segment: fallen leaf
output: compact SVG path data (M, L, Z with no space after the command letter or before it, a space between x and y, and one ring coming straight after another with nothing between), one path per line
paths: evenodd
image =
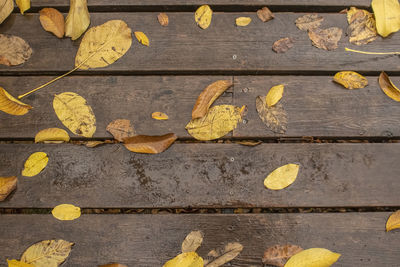
M265 250L262 261L264 265L271 265L280 267L284 267L285 263L287 262L289 258L303 250L301 247L294 245L289 244L284 246L280 245L276 245L269 248Z
M183 253L178 255L164 264L163 267L203 267L203 259L195 252L186 252L188 253Z
M147 36L142 32L134 32L135 37L136 37L139 42L140 43L146 46L149 46L149 40Z
M278 168L273 171L265 178L264 183L265 187L272 190L280 190L285 188L292 184L296 179L298 174L299 169L299 165L297 164L287 164Z
M12 0L0 0L0 24L11 14L14 9L14 1Z
M69 37L73 40L78 39L86 30L90 24L90 15L87 6L87 0L70 0L70 9L65 21L65 36Z
M262 21L265 22L266 22L273 19L274 17L273 13L266 7L262 7L264 8L258 10L257 13L258 18Z
M314 46L321 49L327 50L329 51L334 50L338 47L338 43L341 38L342 34L342 30L339 28L335 27L331 27L323 30L321 29L313 29L308 31L308 35Z
M35 267L34 265L25 263L14 259L12 260L8 260L7 258L8 267Z
M268 107L271 107L275 105L279 102L283 95L284 89L284 85L282 84L274 86L269 90L269 91L266 96L266 103Z
M379 77L379 84L384 93L389 97L394 100L398 102L400 102L400 90L393 84L388 75L384 72L382 72Z
M266 97L258 96L256 99L256 108L259 116L266 126L270 130L276 133L285 133L287 129L287 124L288 120L286 111L281 104L277 104L272 107L268 107L266 103Z
M85 146L89 148L93 148L106 143L105 141L87 141L86 143L85 141Z
M24 164L24 170L22 171L22 175L27 177L31 177L36 175L40 173L47 165L49 159L46 153L42 152L36 152L32 154L31 154Z
M23 103L16 99L12 96L4 89L0 87L0 110L6 113L13 115L23 115L27 113L31 108L32 110L32 106Z
M77 94L72 92L65 92L55 96L53 102L53 107L57 116L62 123L66 127L75 134L86 137L92 137L96 130L96 119L91 107L87 103L85 99Z
M31 57L32 50L28 43L20 37L12 35L0 34L0 64L8 66L20 65L26 61Z
M372 0L371 4L374 14L376 21L376 25L377 31L382 37L386 37L392 33L397 32L400 28L400 5L398 0Z
M390 215L387 221L386 226L386 231L389 231L400 228L400 210L398 210Z
M356 7L351 7L347 14L347 18L349 26L347 30L347 35L349 35L349 42L358 45L362 45L374 41L377 37L376 25L375 20L373 14L372 14L365 10L354 8Z
M357 89L366 87L368 84L368 79L356 72L352 71L343 71L335 74L333 81L340 84L346 88L349 89Z
M297 27L301 30L306 31L318 28L321 24L324 19L324 18L320 16L317 14L307 14L296 19L295 23Z
M191 120L185 127L190 135L199 140L212 140L217 139L224 136L236 128L237 124L242 118L242 114L244 107L240 108L232 105L219 105L211 108L204 117Z
M136 135L135 131L129 120L123 119L117 119L108 124L106 130L112 134L114 138L115 139L120 142L123 142L123 139L134 136Z
M126 138L123 140L126 148L132 152L141 153L157 154L162 152L169 148L175 141L178 137L173 133L163 135L159 136L153 136L139 135L131 137Z
M272 50L277 53L284 53L288 51L289 49L293 47L293 39L288 37L277 40L273 43Z
M153 112L152 114L152 118L158 120L168 120L169 116L168 118L168 115L162 112Z
M22 14L29 9L30 9L31 5L30 0L16 0L16 3L20 10L21 15Z
M211 9L208 5L202 5L196 10L195 15L195 20L198 26L202 28L203 29L205 29L209 27L211 23L213 11Z
M235 21L237 26L246 26L251 22L251 18L249 17L237 17Z
M235 143L246 146L256 146L262 143L262 141L246 140L242 141L235 141Z
M204 262L204 266L207 267L216 267L221 266L237 257L243 249L243 247L240 243L236 242L232 243L228 243L223 249L215 250L214 250L210 253L208 255L207 261Z
M57 206L52 210L52 214L56 219L61 220L74 220L80 217L81 215L81 210L80 208L70 204L62 204Z
M46 143L52 143L69 142L70 138L68 134L65 130L58 128L48 128L38 132L35 136L35 143L45 142Z
M224 92L233 85L232 81L226 80L219 80L215 82L206 87L200 94L196 101L196 102L192 111L192 119L195 119L204 117L207 113L210 107L217 98Z
M110 264L102 265L97 266L99 267L128 267L127 265L116 263L111 263Z
M40 16L39 18L41 24L44 29L45 30L52 33L59 38L63 38L64 34L65 24L63 15L57 10L53 8L44 8L39 12Z
M194 252L201 246L203 239L203 233L200 231L193 231L189 233L184 240L181 247L182 253L190 252Z
M335 263L339 258L342 255L323 248L309 248L311 249L304 250L298 253L291 257L285 265L285 267L328 267Z
M160 25L164 26L168 26L169 22L169 19L166 13L159 13L157 17L160 24Z
M69 255L72 247L75 244L64 240L44 240L33 245L28 248L22 255L21 260L26 263L34 265L36 267L56 267L63 263Z
M11 192L15 190L17 185L17 180L18 180L16 176L12 176L10 177L0 177L0 201L4 201L8 196Z

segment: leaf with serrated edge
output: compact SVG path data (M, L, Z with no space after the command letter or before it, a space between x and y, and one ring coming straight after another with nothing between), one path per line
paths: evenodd
M31 264L25 263L24 262L13 259L14 260L8 260L7 258L8 267L35 267L35 266Z
M322 248L309 248L311 249L304 250L292 256L284 266L285 267L328 267L334 264L339 258L342 254L332 252L332 251Z
M57 10L53 8L44 8L39 12L40 16L39 19L41 24L44 29L45 30L52 33L59 38L63 38L64 34L65 24L63 15Z
M178 137L173 133L163 135L159 136L152 136L140 135L129 137L124 139L124 146L132 152L140 153L155 154L160 153L164 151L170 147L175 141Z
M228 243L223 249L215 250L211 251L209 254L210 258L214 258L205 263L205 267L217 267L221 266L237 257L243 249L243 245L237 242L232 242L234 243Z
M70 204L62 204L57 206L52 210L52 214L56 219L61 220L74 220L80 217L81 215L81 210L80 208Z
M70 138L68 134L65 130L58 128L48 128L40 131L35 135L35 143L44 142L54 142L59 143L59 141L64 142L69 142Z
M235 21L237 26L241 26L243 27L248 25L252 21L250 17L237 17Z
M70 253L71 249L74 244L70 242L63 240L45 240L37 243L29 247L22 255L21 260L26 263L32 264L36 267L57 267L66 260Z
M386 226L386 231L389 231L400 228L400 210L397 211L391 214L387 221Z
M200 28L205 29L209 27L211 23L213 11L211 9L208 5L202 5L196 10L195 15L195 20L197 24Z
M189 233L184 240L181 247L182 253L189 252L194 252L201 246L203 239L203 233L200 231L193 231Z
M135 37L136 37L139 42L140 43L146 46L149 46L149 40L147 36L142 32L136 31L138 32L134 32Z
M368 84L368 79L356 72L352 71L342 71L337 73L336 73L333 79L336 83L340 84L344 87L351 90L352 89L357 89L366 87Z
M188 253L183 253L178 255L164 264L163 267L203 267L203 259L195 252L186 252Z
M18 180L16 176L13 176L9 177L0 177L0 201L4 201L10 193L16 189L17 184L17 180Z
M38 174L46 167L49 160L49 159L46 153L42 152L36 152L32 154L31 154L24 164L24 168L22 172L22 176L30 177L34 176Z
M265 187L272 190L280 190L285 188L292 184L296 179L298 174L299 169L299 165L297 164L287 164L285 165L280 167L276 169L272 172L265 178L264 183Z
M1 5L0 14L0 24L11 14L14 9L14 1L12 0L0 0L0 7Z
M87 6L87 0L70 0L70 9L65 21L65 36L69 37L73 40L78 39L86 30L90 24L90 15Z
M270 247L269 248L265 250L262 261L263 261L263 264L267 265L271 265L281 267L283 267L290 257L298 253L303 250L301 247L294 245L289 244L287 245L277 245Z
M26 114L31 108L32 110L32 106L23 103L15 98L11 95L4 89L0 87L0 110L11 115L18 115L18 116Z
M284 90L284 85L282 84L274 86L269 90L269 91L267 95L266 96L266 103L268 107L271 107L278 103L281 98L282 98Z
M386 37L392 33L397 32L400 28L400 5L398 0L372 0L371 4L374 14L376 21L376 25L377 31L382 37Z
M400 102L400 89L399 89L393 84L388 75L384 72L382 72L379 77L379 83L380 87L387 96L394 100L398 102Z

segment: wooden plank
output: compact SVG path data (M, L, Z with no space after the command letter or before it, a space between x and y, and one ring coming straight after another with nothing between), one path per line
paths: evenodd
M0 145L0 176L19 175L19 179L17 191L5 201L0 203L0 207L7 208L17 207L50 208L62 203L72 203L81 207L100 208L172 208L193 207L197 208L232 207L347 207L400 206L398 175L400 167L397 161L400 156L400 144L280 144L263 144L256 147L248 147L237 144L175 144L163 153L155 155L135 154L118 145L105 145L94 149L70 144L58 145L40 145L6 144ZM301 165L299 174L294 184L284 190L276 191L267 190L263 184L265 177L276 168L289 163L297 163ZM47 152L50 160L45 170L36 177L29 178L20 176L25 161L30 154L39 151Z
M91 13L91 25L95 26L112 19L122 19L136 31L144 31L150 39L150 47L146 47L134 41L133 46L128 53L115 63L108 67L93 71L122 71L128 73L168 72L176 74L177 71L189 73L196 72L215 74L219 72L243 72L250 74L301 72L310 74L316 72L327 71L331 72L344 69L367 72L378 72L384 67L386 71L399 72L398 56L380 56L351 53L344 50L344 46L355 47L348 43L347 37L343 36L336 51L327 51L315 48L304 31L298 30L294 22L302 13L276 13L276 18L266 24L258 20L255 13L215 13L210 28L203 30L196 26L192 12L168 13L171 24L167 27L161 27L156 19L158 12L141 12L137 13ZM0 66L0 74L19 73L27 71L37 73L41 71L52 72L65 72L73 68L75 56L79 42L72 42L68 39L60 40L41 28L37 14L28 14L24 16L14 13L8 20L0 25L0 32L17 35L25 39L32 47L34 52L31 58L23 66L12 67ZM374 51L397 51L400 38L400 34L395 34L385 39L379 38L363 50ZM334 26L342 28L345 32L347 27L346 14L321 14L325 19L322 28ZM285 54L278 54L272 51L271 46L276 40L288 36L294 38L295 46ZM238 27L234 25L235 18L241 16L250 16L254 20L248 27Z
M180 253L181 244L186 235L193 230L201 230L204 234L204 241L198 252L203 258L210 250L222 247L229 242L240 242L245 247L240 255L229 264L229 266L262 266L261 259L265 249L276 244L295 244L304 248L321 247L340 253L341 256L335 266L363 266L367 267L386 266L398 266L400 255L398 251L398 241L400 231L385 233L385 222L390 213L382 212L370 213L293 214L213 215L209 214L195 215L83 215L78 220L60 222L48 215L0 215L0 224L2 231L2 238L0 243L1 259L0 266L5 266L5 259L19 258L25 249L38 241L57 238L75 242L72 252L63 266L67 267L78 266L94 266L111 262L118 262L131 266L162 266L166 261Z
M245 118L247 123L240 125L234 132L234 136L243 138L252 137L279 136L344 136L367 137L380 136L385 137L400 136L400 119L397 115L400 111L400 105L385 95L380 88L377 77L368 77L369 85L365 88L357 90L348 90L332 81L332 76L318 76L314 77L296 76L234 76L234 105L247 105L248 113ZM255 100L257 96L265 96L271 87L280 84L285 84L284 95L281 102L288 114L287 132L283 134L277 134L268 129L260 119L255 106ZM393 82L399 84L400 80L398 77L393 77Z

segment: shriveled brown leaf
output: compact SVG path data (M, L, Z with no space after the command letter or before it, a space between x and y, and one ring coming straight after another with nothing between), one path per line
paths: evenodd
M371 13L365 10L354 8L356 7L351 7L347 14L347 18L349 25L347 31L347 35L349 35L349 42L358 45L362 45L374 41L377 37L376 25L374 17Z
M190 252L194 252L201 246L203 239L203 233L200 231L193 231L189 233L184 240L181 247L182 253Z
M258 18L262 21L265 22L266 22L274 18L274 14L266 7L262 7L264 8L258 10L257 13Z
M288 37L280 39L276 41L275 41L272 47L273 51L277 53L284 53L288 51L289 49L293 47L293 39Z
M18 115L18 116L26 114L33 107L24 103L23 103L15 98L11 95L4 89L0 87L0 110L9 114L14 115Z
M368 85L368 79L356 72L352 71L342 71L337 73L336 73L333 79L335 82L340 84L346 88L352 90L352 89L356 89L363 88Z
M269 108L266 102L265 97L259 96L256 99L256 108L259 116L266 126L270 130L276 133L285 133L287 129L287 124L288 120L286 111L281 104L277 104Z
M301 247L294 245L289 244L284 246L280 245L276 245L269 248L265 250L262 261L264 264L276 266L281 267L283 267L291 256L292 256L303 250Z
M397 211L391 214L387 221L386 226L386 231L389 231L400 228L400 210Z
M324 19L324 18L320 16L317 14L307 14L296 19L295 23L297 27L301 30L306 31L317 28L319 27Z
M204 261L204 266L207 267L217 267L221 266L237 257L243 249L243 245L237 242L233 242L235 243L229 243L222 249L213 250L208 253L207 257Z
M117 119L108 124L106 130L112 134L114 138L120 142L122 142L124 138L126 138L131 137L136 135L135 131L129 120L123 119Z
M168 26L169 22L169 19L167 14L165 13L159 13L157 17L160 24L160 25L164 26Z
M32 50L28 43L20 37L12 35L0 34L0 64L10 66L19 65L23 63L29 59L32 53Z
M45 30L52 33L59 38L62 38L64 35L65 24L63 15L57 10L53 8L44 8L39 12L40 16L39 18L41 24L44 29Z
M157 154L162 152L169 148L175 141L177 137L174 133L170 133L160 136L153 136L139 135L131 137L126 138L123 140L126 148L132 152L141 153Z
M0 177L0 201L4 201L11 192L16 189L17 181L18 180L16 176L12 176L10 177Z
M394 100L398 102L400 102L400 89L399 89L393 84L388 75L384 72L382 72L379 77L379 84L384 93L389 97Z
M201 118L205 116L213 102L225 91L233 85L231 80L220 80L211 84L204 89L197 99L197 100L192 111L192 119Z
M262 141L246 140L242 140L244 141L235 141L235 143L246 146L256 146L262 143Z
M340 28L334 27L330 27L332 28L322 29L317 29L309 30L308 33L309 37L312 42L313 45L318 48L330 51L338 48L338 43L341 38L342 34L342 30Z
M128 267L127 265L116 263L109 263L111 264L100 265L97 267Z
M0 24L11 14L14 8L14 0L0 0Z

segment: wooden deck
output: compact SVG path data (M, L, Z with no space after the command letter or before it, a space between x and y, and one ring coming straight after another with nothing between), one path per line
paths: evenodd
M379 87L377 79L381 71L387 72L395 84L400 84L399 56L364 55L346 52L344 47L369 51L399 51L400 34L396 33L385 39L379 38L372 43L360 47L350 44L344 33L337 50L329 52L314 47L305 32L298 30L294 24L295 18L314 11L325 18L322 27L340 27L345 34L347 26L346 16L338 11L351 6L369 8L370 0L331 1L325 0L211 0L207 3L215 10L210 28L201 30L194 21L194 10L205 2L194 0L88 0L92 27L113 19L122 19L135 31L144 31L150 40L150 47L142 46L135 40L126 55L108 67L76 72L23 100L35 108L23 117L0 113L0 177L20 174L27 156L36 151L46 152L50 159L48 166L36 177L19 177L17 190L0 204L0 267L6 266L6 259L19 259L24 250L32 244L45 239L65 239L76 244L63 267L95 266L112 262L141 267L161 266L179 253L183 239L192 230L202 230L206 237L198 253L203 257L211 250L233 241L240 242L244 247L243 252L226 266L260 266L264 250L273 245L291 243L305 248L322 247L343 254L334 266L398 267L400 260L400 231L385 232L385 223L391 212L400 208L400 143L400 104L387 97ZM44 7L54 7L63 12L68 12L69 0L33 0L31 9L24 17L16 11L0 26L0 32L20 36L31 45L34 54L25 64L15 67L0 66L0 86L17 96L73 68L75 55L81 40L59 39L44 31L40 25L38 11ZM208 84L221 79L231 80L234 84L216 102L222 104L247 105L248 111L238 128L217 142L197 142L184 130L197 97ZM67 144L33 144L34 135L40 130L52 127L65 128L55 114L51 103L54 95L66 91L73 91L84 97L93 109L97 122L97 131L91 140L71 134L72 142ZM134 154L119 144L108 144L92 148L76 145L77 141L112 139L105 127L114 119L130 119L139 134L157 135L173 131L179 139L165 152L156 155ZM289 118L286 134L270 132L259 118L255 105L255 97L266 94L269 88L282 82L285 86L284 104ZM294 185L280 191L266 190L262 183L266 175L276 168L289 162L301 164L301 171ZM357 71L369 78L367 88L349 91L332 82L333 74L343 70ZM68 203L81 207L85 214L75 221L58 221L48 214L53 206ZM294 47L284 54L277 54L271 50L273 42L284 37L292 37L295 41ZM274 12L276 18L264 24L258 19L255 11L266 5ZM235 27L234 22L238 16L249 16L254 20L246 27ZM161 12L167 12L170 22L168 27L159 26L157 15ZM153 111L167 112L170 120L156 121L150 118ZM263 144L253 147L236 144L240 140L260 140ZM175 214L184 209L185 214Z

